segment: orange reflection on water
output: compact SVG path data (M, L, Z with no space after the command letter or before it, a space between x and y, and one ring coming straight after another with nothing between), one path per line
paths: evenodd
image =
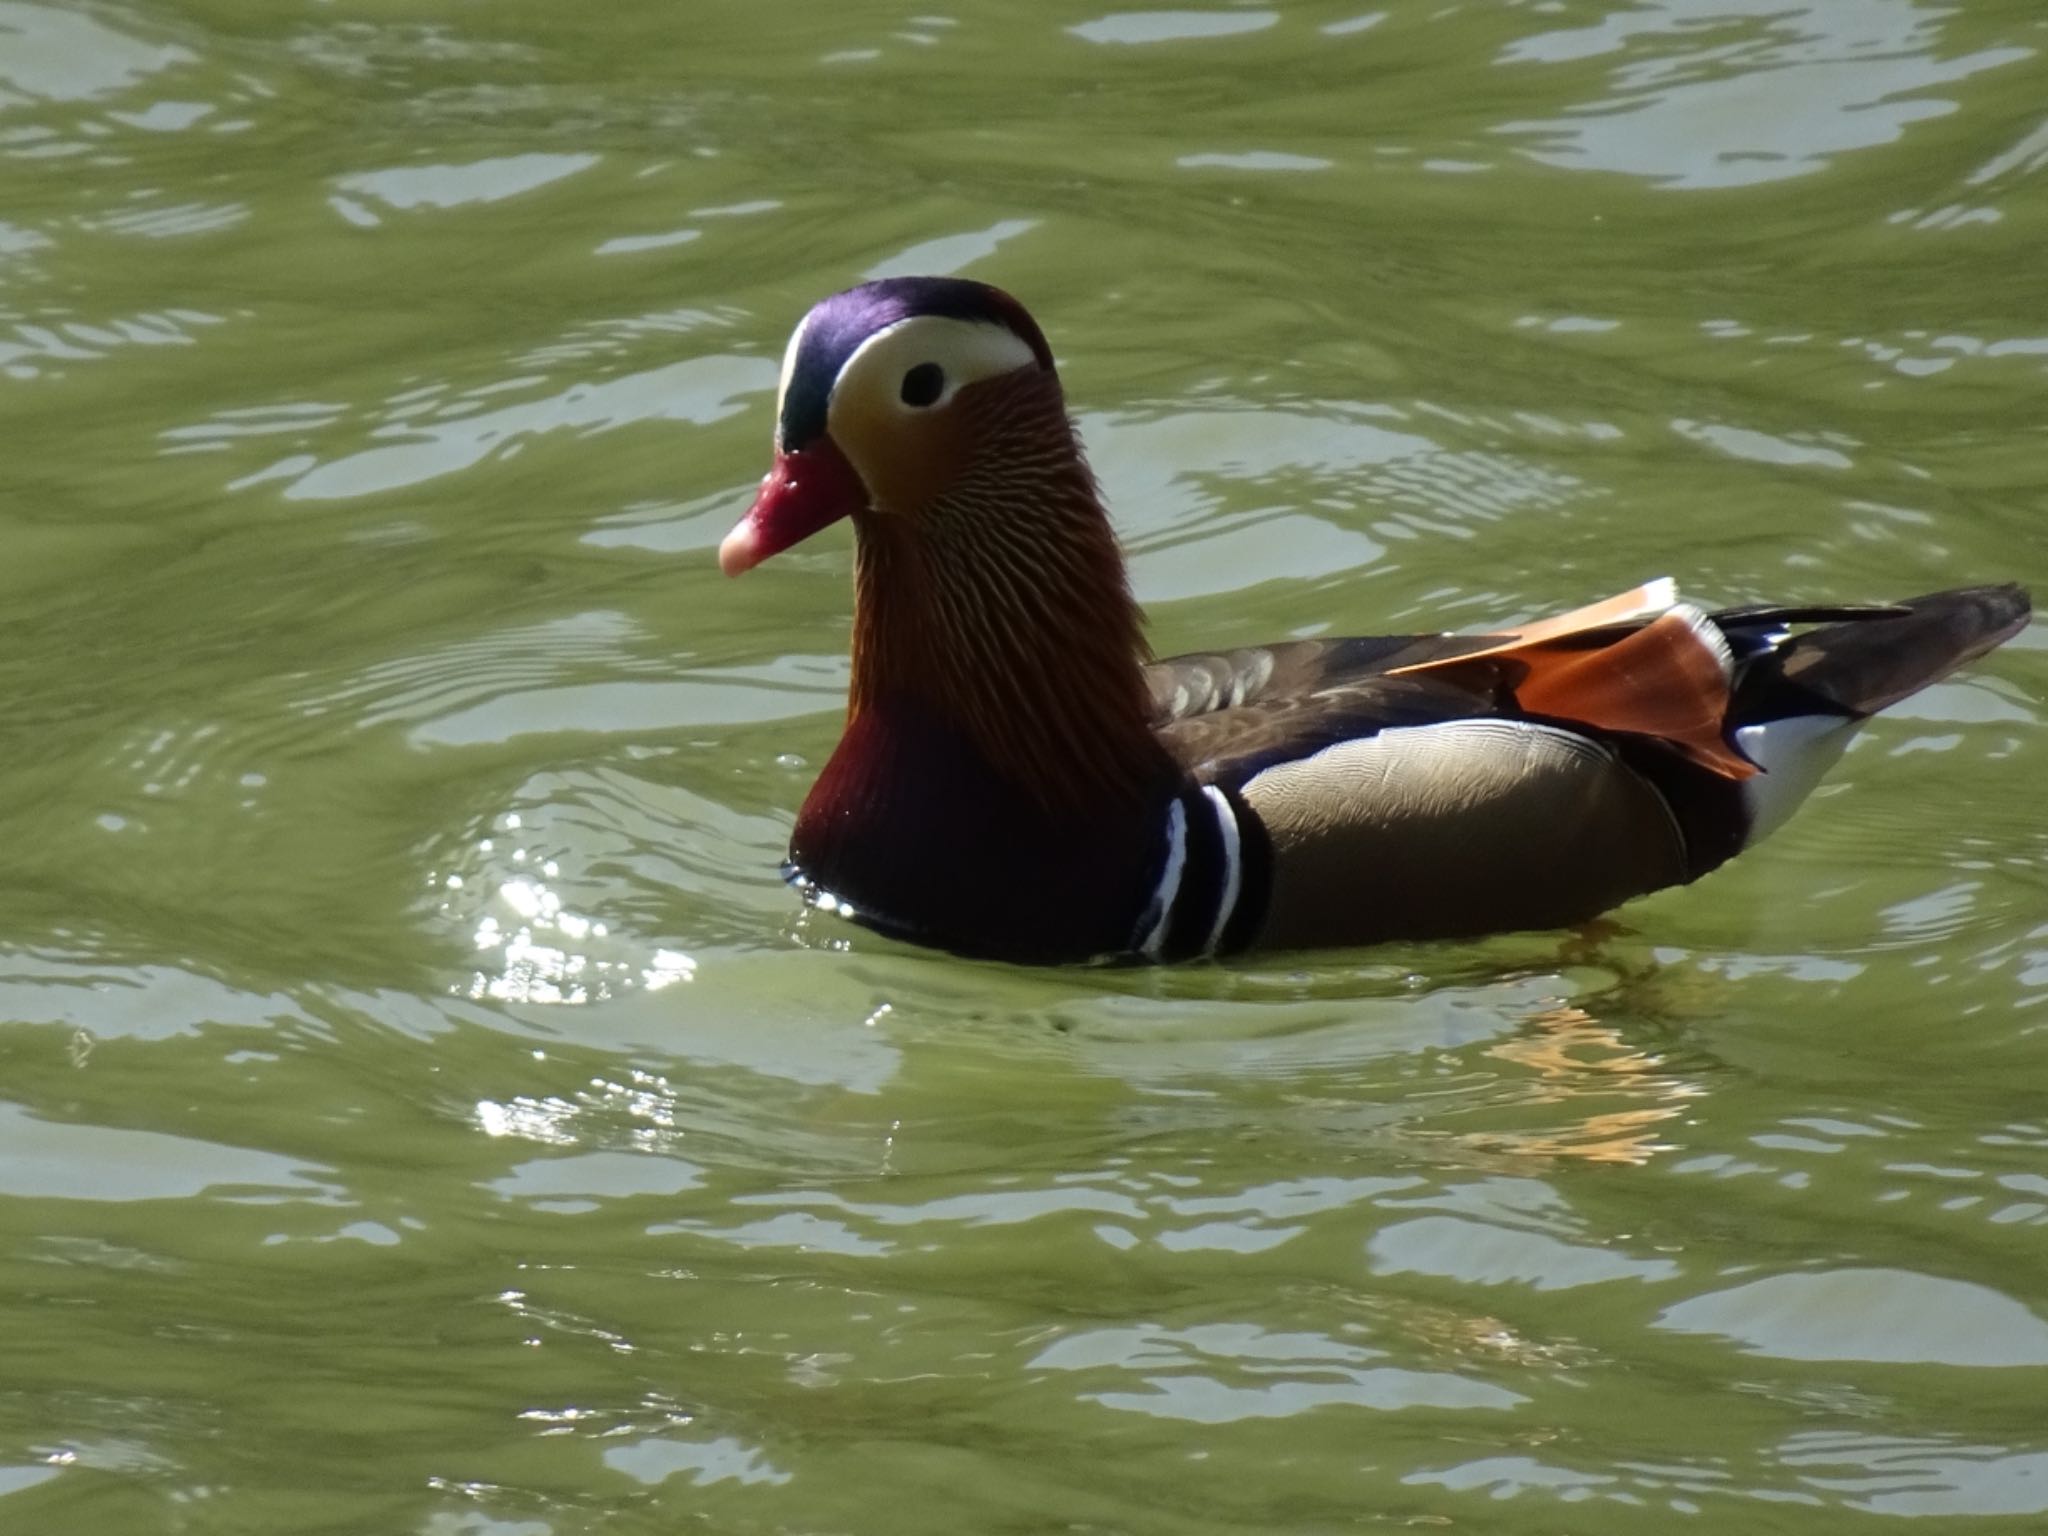
M1488 1133L1478 1138L1493 1150L1544 1158L1571 1157L1589 1161L1640 1165L1673 1146L1658 1139L1656 1127L1683 1114L1684 1104L1704 1092L1698 1084L1661 1070L1662 1059L1628 1044L1617 1030L1576 1005L1562 1004L1533 1016L1530 1031L1489 1047L1488 1055L1534 1072L1536 1078L1525 1087L1525 1104L1560 1103L1579 1098L1623 1096L1638 1101L1625 1108L1594 1111L1557 1130Z

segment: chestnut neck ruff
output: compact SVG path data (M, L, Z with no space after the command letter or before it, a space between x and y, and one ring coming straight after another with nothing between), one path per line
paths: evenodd
M1177 774L1149 727L1141 614L1131 594L1122 556L1050 369L1033 369L968 387L953 402L973 446L965 473L930 505L911 513L867 511L858 514L849 725L872 703L896 694L914 699L964 734L988 763L1048 809L1139 802Z

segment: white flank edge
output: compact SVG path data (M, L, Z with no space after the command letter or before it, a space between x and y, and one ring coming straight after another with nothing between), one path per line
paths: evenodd
M1214 808L1221 837L1224 866L1224 882L1214 919L1203 949L1205 955L1214 955L1240 895L1241 869L1241 846L1240 831L1234 811L1223 791L1214 785L1203 785L1203 792Z
M1167 821L1167 855L1160 880L1146 913L1150 923L1138 945L1139 952L1151 959L1159 958L1170 925L1174 903L1177 898L1186 860L1186 810L1181 800L1177 797L1170 803Z
M1742 783L1741 792L1750 814L1751 828L1744 846L1752 846L1782 825L1811 792L1842 753L1863 720L1835 715L1801 715L1740 727L1733 733L1737 747L1764 772Z

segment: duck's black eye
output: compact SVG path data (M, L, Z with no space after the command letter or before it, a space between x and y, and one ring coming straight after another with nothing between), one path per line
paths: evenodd
M940 366L926 361L913 367L903 376L900 392L902 401L907 405L920 408L930 406L938 400L945 387L945 376Z

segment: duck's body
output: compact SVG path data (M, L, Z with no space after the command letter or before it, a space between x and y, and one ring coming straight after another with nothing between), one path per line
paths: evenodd
M1804 796L1865 717L1997 645L2025 624L2029 603L2018 587L1971 588L1867 608L1698 610L1662 580L1590 608L1500 634L1301 641L1147 664L1122 560L1070 426L1044 338L1014 299L958 279L905 279L867 285L819 304L792 339L779 406L777 467L720 554L728 572L743 570L843 515L858 531L853 680L846 733L797 817L788 872L818 902L893 935L967 954L1038 963L1116 956L1160 960L1237 951L1447 937L1576 923L1645 892L1694 880L1773 829Z

